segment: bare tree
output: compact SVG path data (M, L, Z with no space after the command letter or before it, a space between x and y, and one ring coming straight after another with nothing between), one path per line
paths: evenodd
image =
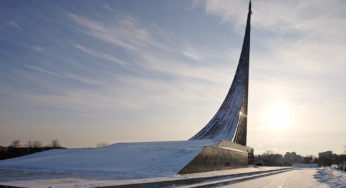
M20 140L14 140L11 145L12 147L16 148L20 147Z
M37 148L43 147L42 146L42 142L40 141L34 141L32 145L32 147Z
M53 141L52 139L51 146L51 147L56 148L61 147L61 146L60 142L56 139L54 139Z
M31 148L33 147L33 142L29 140L28 142L27 140L26 147Z
M274 154L274 151L270 150L268 150L263 154L267 155L271 155Z
M96 147L99 148L104 147L108 145L106 142L100 142L102 143L98 143Z

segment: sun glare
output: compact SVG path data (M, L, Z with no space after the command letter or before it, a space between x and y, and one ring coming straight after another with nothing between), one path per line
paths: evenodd
M286 127L289 122L291 117L290 118L291 114L290 111L287 106L280 104L276 104L270 107L269 108L266 114L265 121L264 120L265 125L273 128L282 129Z

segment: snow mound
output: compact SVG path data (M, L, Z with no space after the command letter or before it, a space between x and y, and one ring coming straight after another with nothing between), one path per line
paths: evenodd
M320 168L314 176L319 182L328 184L331 187L340 187L345 188L346 186L346 173L342 171L336 169L328 168Z
M0 168L13 169L32 169L77 172L109 173L127 176L156 177L174 175L180 170L207 146L215 146L218 142L214 140L192 140L188 141L149 142L127 143L119 143L101 148L79 149L56 149L16 158L0 161Z

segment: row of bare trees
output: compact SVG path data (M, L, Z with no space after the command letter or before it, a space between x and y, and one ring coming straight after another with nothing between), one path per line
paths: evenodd
M24 145L21 145L20 140L14 140L10 145L9 147L18 148L24 147L29 148L41 148L43 146L41 141L31 141L31 140L26 142ZM54 139L46 146L48 147L57 148L62 147L59 141L55 139Z
M21 140L14 140L9 146L5 147L0 146L0 160L6 159L23 156L26 155L44 151L52 149L63 149L63 148L58 140L55 139L45 146L44 147L41 141L28 141L24 144L22 145L20 141Z
M43 146L41 141L28 141L23 145L21 145L20 140L14 140L9 146L9 147L18 148L24 147L29 148L41 148ZM50 147L57 148L62 147L62 146L58 140L54 139L45 147ZM101 142L96 145L96 148L100 148L104 147L108 145L106 142Z

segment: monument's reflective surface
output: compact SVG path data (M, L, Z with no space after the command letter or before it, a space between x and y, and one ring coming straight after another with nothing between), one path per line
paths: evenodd
M251 10L251 3L250 1L246 27L245 34L241 54L235 76L226 98L217 112L207 125L200 131L196 135L191 138L191 140L208 139L226 139L245 146L246 145L247 123L248 94L249 72L249 64L250 42L250 32L251 28L250 24L252 11Z

